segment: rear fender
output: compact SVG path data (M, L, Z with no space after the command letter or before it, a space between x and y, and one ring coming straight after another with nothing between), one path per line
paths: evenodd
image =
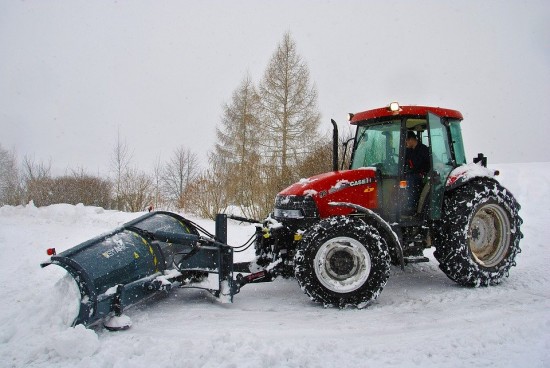
M462 165L454 169L448 176L446 181L445 190L452 190L457 188L467 183L476 178L487 178L494 179L495 175L497 175L499 171L491 170L479 164L473 163L469 163L471 164Z

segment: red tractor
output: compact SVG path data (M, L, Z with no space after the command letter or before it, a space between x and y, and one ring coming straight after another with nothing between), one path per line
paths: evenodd
M458 111L433 107L403 106L393 103L388 107L350 115L350 123L357 126L349 170L338 170L338 136L335 122L333 171L302 180L279 193L276 198L274 211L257 229L255 239L256 260L252 263L233 263L233 253L247 249L250 243L234 248L227 244L227 218L257 223L257 221L221 214L217 215L215 235L175 213L150 212L115 229L57 254L54 248L47 251L50 257L41 267L54 264L65 268L76 282L80 292L80 310L73 323L89 326L103 322L108 329L124 329L130 326L129 319L122 314L126 307L159 292L167 292L174 288L203 288L227 302L247 283L271 281L275 276L295 276L302 288L313 300L328 305L365 307L380 294L389 276L391 264L403 267L407 264L428 261L423 252L426 248L435 247L434 255L446 276L461 284L471 286L486 286L500 283L514 265L521 237L519 206L512 194L494 179L496 173L486 168L486 158L480 154L471 165L466 163L460 127L462 116Z
M259 229L256 243L257 265L276 275L295 276L303 290L314 300L328 306L366 306L380 294L390 274L390 263L404 268L405 264L429 261L422 251L435 246L434 255L446 275L459 284L470 286L485 286L499 284L514 264L522 235L520 228L522 221L518 215L519 205L511 193L493 178L497 173L486 168L486 159L481 153L471 165L466 163L461 132L462 113L454 110L421 106L403 106L393 103L386 107L349 115L349 122L357 127L349 170L338 170L337 145L337 131L335 122L334 171L312 177L291 185L277 195L273 212ZM411 176L407 137L416 137L417 143L426 147L428 164L425 172Z

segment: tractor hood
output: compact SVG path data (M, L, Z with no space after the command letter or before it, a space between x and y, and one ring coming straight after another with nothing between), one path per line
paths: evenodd
M357 204L367 208L373 209L377 207L376 192L376 168L363 168L354 170L336 171L330 172L314 176L307 179L303 179L280 192L276 203L284 205L285 198L298 197L311 197L317 205L317 209L320 217L323 218L331 216L348 214L353 211L349 208L333 207L328 204L331 202L347 202Z

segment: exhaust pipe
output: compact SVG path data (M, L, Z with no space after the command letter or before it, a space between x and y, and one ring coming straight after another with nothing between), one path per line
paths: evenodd
M338 153L338 130L337 125L334 119L330 119L333 126L333 171L338 171L338 160L339 162Z

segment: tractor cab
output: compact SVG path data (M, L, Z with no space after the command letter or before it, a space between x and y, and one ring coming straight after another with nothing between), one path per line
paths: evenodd
M400 106L396 102L387 107L349 115L350 123L357 126L350 166L351 170L369 167L376 169L378 191L377 196L378 205L373 210L387 221L391 222L409 220L415 221L434 220L440 218L446 180L450 172L456 167L466 163L460 126L462 115L459 111L440 108L420 106ZM421 173L415 173L415 180L412 180L410 163L406 161L407 153L406 140L411 131L416 134L418 145L425 145L429 152L429 169Z

